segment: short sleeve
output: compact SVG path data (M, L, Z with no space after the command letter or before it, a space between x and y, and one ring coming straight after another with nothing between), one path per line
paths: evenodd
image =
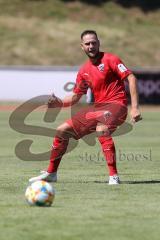
M74 86L73 92L77 94L86 94L89 86L88 85L87 81L83 78L83 74L80 72L78 72L76 80L75 88Z
M126 67L124 63L122 62L120 58L115 55L112 55L111 59L110 57L110 66L112 70L121 80L125 79L128 75L132 73L132 71Z

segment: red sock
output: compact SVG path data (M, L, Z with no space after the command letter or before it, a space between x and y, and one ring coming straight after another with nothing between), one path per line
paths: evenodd
M60 163L62 157L65 152L66 152L69 141L69 139L59 138L61 137L55 137L53 141L53 144L50 157L50 162L48 167L47 172L51 173L53 172L57 172L58 167Z
M116 156L115 147L112 137L106 137L102 136L98 138L100 143L101 143L102 149L108 166L109 170L109 175L112 176L117 174L116 161Z

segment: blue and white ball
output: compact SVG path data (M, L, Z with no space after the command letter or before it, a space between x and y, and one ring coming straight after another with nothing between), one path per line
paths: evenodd
M25 193L25 197L29 205L34 206L51 206L55 197L55 191L51 184L45 181L41 180L40 180L33 183L29 186L27 188Z

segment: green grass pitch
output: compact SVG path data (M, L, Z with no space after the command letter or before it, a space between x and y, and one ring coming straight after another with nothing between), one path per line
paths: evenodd
M137 124L131 132L123 136L115 137L115 141L117 149L117 163L122 184L118 186L110 186L105 182L108 178L108 173L105 162L101 153L99 144L92 146L88 146L82 139L74 150L65 155L61 163L58 176L58 182L54 184L56 191L55 201L51 207L32 207L28 206L24 198L24 193L27 186L29 178L38 174L40 170L46 168L48 163L47 161L24 161L17 158L14 152L15 147L18 142L24 139L30 139L34 140L31 150L34 153L42 153L49 150L53 139L49 137L26 135L14 131L10 128L8 123L11 112L5 111L0 112L1 119L0 130L1 139L0 152L0 240L39 240L43 239L48 240L103 240L107 239L114 240L158 240L160 235L160 148L160 112L158 107L151 111L146 109L143 113L143 121ZM44 112L40 111L31 114L26 121L27 124L54 128L66 118L66 112L60 114L55 123L43 123Z

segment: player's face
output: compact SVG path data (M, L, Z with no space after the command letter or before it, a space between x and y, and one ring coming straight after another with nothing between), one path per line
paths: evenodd
M100 45L99 41L96 36L97 35L91 34L86 34L83 38L81 43L81 47L86 54L87 54L89 58L93 59L97 57L99 53L99 49Z

